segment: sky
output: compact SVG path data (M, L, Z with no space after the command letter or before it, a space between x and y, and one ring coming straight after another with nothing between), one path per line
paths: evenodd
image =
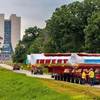
M61 5L70 3L71 2L75 1L77 0L0 0L0 13L4 13L7 19L8 19L11 14L16 14L16 15L21 17L21 37L22 37L26 28L31 27L36 25L37 26L40 28L44 28L45 26L45 21L51 17L53 12L54 12L56 8L60 7ZM82 1L83 0L79 0L77 1Z

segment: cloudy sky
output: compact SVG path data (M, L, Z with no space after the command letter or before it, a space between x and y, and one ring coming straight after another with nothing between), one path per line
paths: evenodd
M37 25L37 26L41 28L45 27L45 19L46 21L49 17L50 19L50 17L56 8L61 6L63 4L69 3L77 0L0 0L0 13L4 13L6 14L6 18L9 18L10 14L17 14L17 16L21 16L22 20L22 28L21 33L23 34L25 29L28 27ZM77 1L81 1L83 0L79 0Z

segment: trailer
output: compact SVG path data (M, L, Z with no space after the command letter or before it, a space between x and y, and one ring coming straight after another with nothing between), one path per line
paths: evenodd
M76 83L81 83L81 75L83 70L85 69L88 74L89 69L92 68L95 72L95 83L99 83L100 85L100 54L96 54L80 53L42 53L40 54L34 54L28 55L28 59L31 65L32 65L32 69L37 69L35 68L43 67L48 68L48 72L52 74L52 77L56 80L60 80ZM87 76L87 84L89 79L88 76L87 74Z

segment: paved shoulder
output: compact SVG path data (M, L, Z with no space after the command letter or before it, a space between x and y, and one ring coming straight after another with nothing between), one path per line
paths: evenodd
M10 70L12 70L14 72L24 74L31 77L34 77L47 79L54 79L50 77L52 76L47 74L39 75L35 75L30 73L32 72L25 70L13 70L13 67L5 64L0 64L0 67Z
M4 64L0 64L0 67L10 70L13 70L13 67L9 65Z

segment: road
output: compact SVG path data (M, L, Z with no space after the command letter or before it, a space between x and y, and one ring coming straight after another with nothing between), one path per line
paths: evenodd
M30 73L32 72L25 70L13 70L12 66L11 66L4 64L0 64L0 67L10 70L16 73L19 73L24 74L31 77L43 78L48 79L54 79L50 77L52 76L50 75L45 74L41 75L35 75Z

